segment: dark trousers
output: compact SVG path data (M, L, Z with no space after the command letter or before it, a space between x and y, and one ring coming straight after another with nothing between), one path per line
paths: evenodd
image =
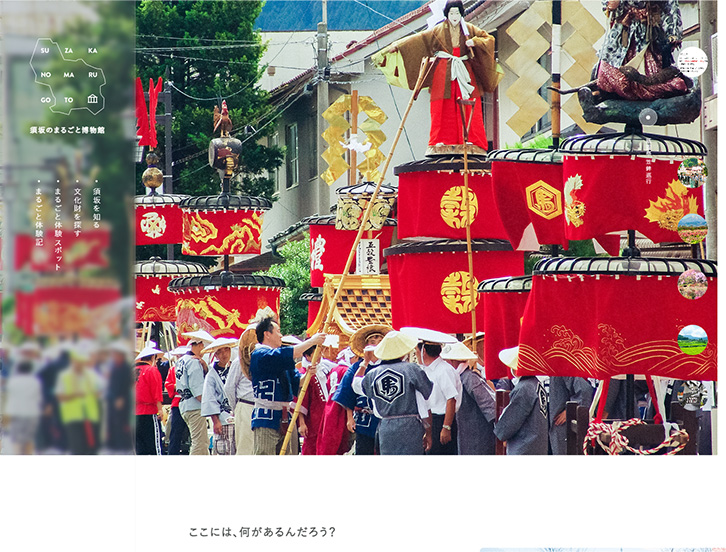
M432 414L432 446L430 450L427 454L432 455L457 455L457 428L455 418L451 425L451 441L445 445L442 445L440 441L440 434L443 427L445 415Z
M178 407L171 407L171 418L169 434L168 455L177 455L188 454L188 447L184 447L184 443L189 440L189 429L181 415Z
M93 455L97 454L99 445L99 429L98 424L87 421L79 421L65 424L65 429L69 452L74 455Z
M161 455L161 437L160 424L158 418L155 414L150 414L146 415L136 415L136 455Z
M374 455L375 442L375 438L364 435L356 432L355 443L355 455Z

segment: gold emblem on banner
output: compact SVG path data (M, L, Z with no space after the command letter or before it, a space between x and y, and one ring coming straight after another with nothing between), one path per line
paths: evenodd
M355 230L359 229L361 220L368 205L371 194L366 194L362 196L356 196L340 197L338 200L338 207L336 211L336 229L351 230ZM380 230L385 223L395 201L395 196L387 197L378 196L371 211L371 215L363 230Z
M142 219L140 221L140 229L144 235L152 239L160 238L165 232L167 227L165 218L161 215L155 212L151 212L143 215Z
M448 189L442 196L440 201L441 217L444 222L449 226L456 229L464 228L466 224L466 214L464 192L464 186L455 186ZM473 223L478 213L478 199L475 193L469 188L469 217L470 223Z
M466 271L459 271L449 274L443 281L441 287L441 292L442 300L447 309L456 314L464 314L472 310L471 297L472 276ZM473 285L475 289L478 285L476 278L473 278ZM478 293L475 292L475 307L478 302Z
M565 216L567 223L578 227L582 225L586 207L584 203L577 198L577 191L581 189L583 185L582 177L576 174L567 179L564 186L565 198Z
M649 206L645 211L645 218L650 222L657 222L659 227L674 231L677 231L678 223L684 215L693 213L697 213L698 204L696 196L688 196L688 189L678 180L673 180L667 186L665 192L665 197L658 197L656 201L649 200Z
M546 220L550 220L558 216L563 214L561 192L545 182L540 180L525 188L526 198L529 209Z

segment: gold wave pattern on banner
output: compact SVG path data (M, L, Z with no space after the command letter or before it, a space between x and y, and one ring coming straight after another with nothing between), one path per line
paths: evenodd
M137 316L136 320L141 322L166 321L175 321L175 316L176 310L175 306L162 306L158 307L151 307L143 310L143 312Z
M260 237L261 233L262 217L256 213L250 218L244 220L242 224L236 224L231 227L231 232L225 238L220 246L211 245L199 253L199 255L230 254L241 254L258 251L260 244Z
M519 364L525 369L527 374L550 375L561 375L553 366L553 362L562 367L563 362L573 369L570 373L575 372L582 377L601 379L628 373L646 373L663 377L680 378L684 377L684 369L688 370L687 377L695 379L703 379L710 373L715 373L717 363L716 346L710 343L703 352L697 355L688 355L682 352L675 340L656 340L637 344L631 347L626 347L624 341L618 332L610 326L600 325L600 346L597 351L591 347L585 347L581 339L572 332L562 327L555 327L562 335L567 334L569 337L555 341L550 348L542 352L526 344L520 344L519 355ZM637 367L646 366L645 370Z
M188 228L190 239L195 242L205 243L218 237L218 232L213 223L207 220L199 213L189 213L189 222L190 224Z
M340 143L344 141L344 134L352 126L343 116L351 107L351 95L346 95L341 96L324 111L322 116L330 125L321 135L329 146L321 156L328 164L328 169L321 174L321 178L330 186L351 167L344 159L346 148ZM358 131L366 134L366 143L370 143L371 147L364 155L364 160L355 167L368 176L365 180L376 181L381 177L377 168L387 157L378 149L387 137L380 129L380 125L386 121L387 117L381 108L368 96L359 96L358 101L358 110L369 117L358 126Z
M456 229L464 228L466 225L466 211L464 193L465 188L462 186L453 186L446 191L442 196L440 202L440 214L443 221L449 226ZM470 222L472 225L478 215L478 199L473 190L469 189L469 214Z
M442 301L448 310L456 314L464 314L472 311L471 294L472 279L475 290L478 285L476 278L472 278L470 274L466 271L458 271L450 274L442 281L441 290ZM474 308L478 303L478 292L475 296L475 301Z
M177 312L181 313L186 310L193 312L206 321L212 321L217 328L224 328L233 329L235 328L244 329L247 325L240 320L241 313L237 309L228 310L217 301L209 297L197 299L182 299L177 302Z
M683 216L697 212L698 205L697 198L692 196L688 196L688 189L678 180L674 180L667 184L664 197L659 197L654 201L649 199L649 206L645 211L645 218L650 222L657 222L660 227L673 231L677 231L678 223Z

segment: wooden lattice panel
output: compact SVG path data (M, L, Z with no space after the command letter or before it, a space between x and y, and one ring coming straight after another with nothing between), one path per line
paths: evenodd
M343 320L348 327L358 329L366 325L386 323L390 324L391 317L390 300L391 302L390 290L386 291L382 289L350 289L342 293L337 305L337 310Z
M382 324L391 325L391 301L390 284L388 275L348 275L345 281L345 286L340 295L334 309L331 327L328 332L341 335L341 344L358 329L366 325L375 324ZM315 320L308 330L309 334L322 331L326 317L341 277L340 275L325 275L325 282L321 307Z

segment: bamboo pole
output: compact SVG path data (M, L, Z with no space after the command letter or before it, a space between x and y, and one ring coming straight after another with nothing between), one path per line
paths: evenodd
M474 284L473 255L471 233L471 221L468 178L469 174L468 163L467 140L468 136L469 126L475 105L471 105L471 111L468 123L465 119L465 108L462 100L460 107L462 118L463 133L464 185L466 233L468 269L470 278L470 294L471 308L472 330L472 338L471 349L476 355L476 295L477 291Z
M356 141L360 142L357 138L358 126L357 122L358 116L358 90L351 90L351 107L350 111L351 115L351 138L356 135ZM350 156L349 185L354 186L357 181L357 151L352 147L349 151Z
M322 333L327 333L332 321L334 309L344 285L345 280L351 266L352 260L371 214L374 202L380 190L395 149L402 133L403 127L414 101L418 96L425 78L433 66L435 59L423 58L421 64L417 81L392 144L376 187L364 213L363 218L342 273L341 279L337 287L336 292L328 308ZM312 371L308 370L305 375L298 395L298 399L281 448L280 455L285 455L298 417L302 402L308 387ZM322 352L322 346L316 346L311 363L313 367L319 362Z
M561 52L562 48L561 29L561 0L552 0L552 7L552 80L551 107L551 123L553 143L554 149L558 149L560 144L561 122L561 96L559 92L561 85Z

